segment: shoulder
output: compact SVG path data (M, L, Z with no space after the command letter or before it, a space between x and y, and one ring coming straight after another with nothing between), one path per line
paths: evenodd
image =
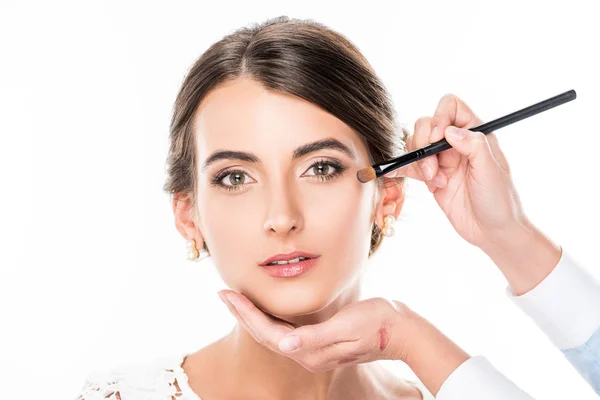
M95 371L87 375L78 395L75 400L170 400L174 398L183 400L180 382L184 385L185 375L180 367L183 356L176 356L158 358L144 364L134 364L122 365L112 369L103 371Z

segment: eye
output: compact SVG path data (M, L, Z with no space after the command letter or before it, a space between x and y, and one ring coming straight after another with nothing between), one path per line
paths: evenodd
M247 173L241 170L225 170L211 179L211 184L219 188L229 191L235 191L240 190L249 184L255 182ZM330 160L319 160L312 164L307 170L307 172L313 172L313 174L306 174L302 176L314 177L320 181L327 181L341 176L346 167L339 162ZM252 181L247 181L249 177Z
M346 168L341 163L334 161L323 160L319 160L310 166L307 171L313 171L315 175L307 175L309 176L313 176L320 180L324 181L332 179L342 174L342 173Z
M245 171L239 170L229 170L221 173L214 177L211 181L213 185L217 186L229 191L238 190L245 186L249 177Z
M239 185L243 185L245 181L245 176L247 176L243 173L238 173L234 172L227 175L226 177L229 177L229 179L223 181L227 182L226 181L228 180L230 185L232 186Z

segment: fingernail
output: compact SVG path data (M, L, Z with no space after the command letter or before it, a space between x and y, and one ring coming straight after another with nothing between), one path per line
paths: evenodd
M430 139L433 139L436 135L438 131L438 127L436 125L432 130L431 132Z
M446 130L446 133L456 139L463 139L467 134L467 130L465 129L460 129L456 127L452 126L448 126Z
M422 162L421 165L423 172L427 181L431 180L433 177L433 169L429 166L427 162Z
M281 351L288 352L294 351L300 347L300 340L298 336L290 336L283 338L279 343L279 348Z

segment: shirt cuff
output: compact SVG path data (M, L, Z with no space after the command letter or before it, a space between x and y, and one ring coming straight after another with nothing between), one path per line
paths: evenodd
M540 283L535 288L520 296L515 296L510 287L506 289L507 294L518 307L531 317L544 333L548 336L555 346L562 350L577 347L585 343L600 326L600 284L587 271L580 267L577 261L566 251L562 248L562 255L557 265L551 273Z
M531 396L519 388L511 381L502 374L483 356L476 356L470 358L459 366L443 383L436 397L437 400L504 400L508 399L515 400L534 400Z

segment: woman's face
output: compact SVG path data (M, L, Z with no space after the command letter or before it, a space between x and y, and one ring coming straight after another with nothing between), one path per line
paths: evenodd
M232 289L244 294L263 310L280 317L308 314L322 309L355 283L368 258L372 225L375 217L376 183L362 184L356 178L357 171L369 165L367 151L356 133L340 120L311 103L291 95L267 90L255 81L240 78L216 88L201 103L194 118L197 147L198 189L196 237L206 241L214 263L226 284ZM314 267L303 274L292 277L273 277L260 264L269 257L296 251L311 253L319 256ZM314 151L299 151L309 144L329 140L329 145Z

